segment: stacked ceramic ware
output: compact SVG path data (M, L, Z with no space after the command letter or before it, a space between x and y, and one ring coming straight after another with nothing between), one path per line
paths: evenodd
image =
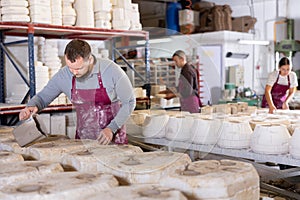
M29 6L31 22L38 23L50 24L52 23L51 10L51 1L47 0L29 0Z
M52 24L55 25L62 25L62 0L51 0L51 16Z
M129 30L131 26L130 19L130 12L132 12L131 7L131 0L117 0L115 3L117 4L113 6L112 15L112 28L114 29L125 30Z
M142 30L142 24L140 22L140 16L138 4L132 3L131 6L131 12L129 12L130 18L129 17L130 21L130 30Z
M220 137L217 144L219 146L223 148L232 148L236 149L249 148L250 146L250 140L252 132L252 130L250 124L246 121L247 122L231 121L224 121L221 128L220 133Z
M191 136L190 141L197 144L203 144L212 145L216 144L219 138L220 129L222 124L221 120L209 118L203 119L205 118L196 118L195 117L194 122L191 128Z
M161 138L165 137L165 129L167 124L169 120L169 116L167 115L149 115L147 116L146 117L143 126L143 136L149 138L147 137Z
M183 141L187 141L190 139L191 135L191 131L190 131L194 121L193 122L193 118L188 116L171 116L168 121L167 125L166 126L165 137L170 140Z
M29 22L30 20L28 6L28 1L26 0L17 0L19 1L11 0L1 0L0 5L1 3L1 13L2 17L1 21L8 22L8 21L25 22Z
M99 42L92 44L91 43L92 54L98 59L109 59L109 50L105 48L105 47L104 43L100 43Z
M93 28L94 26L94 15L93 4L93 0L76 0L74 6L75 9L77 14L76 25L76 26L81 27L88 27Z
M39 42L40 46L39 46L41 50L39 50L39 53L42 53L38 55L42 57L42 60L44 63L49 69L49 77L50 79L58 72L62 65L61 60L58 55L58 44L57 40L47 40L49 39L43 41L42 37L41 40L41 42ZM65 94L61 94L60 96L55 99L52 103L53 104L63 104L67 103L67 98Z
M300 159L300 149L299 145L300 137L300 126L296 126L298 127L295 127L293 134L289 142L289 151L291 155L293 158Z
M94 0L94 13L95 27L99 28L110 29L111 29L111 12L112 6L110 2L110 0Z
M98 44L94 44L96 43L89 45L91 46L91 50L94 57L95 55L96 59L97 59L101 58L101 54L99 52Z
M37 45L37 60L39 60L43 62L44 58L44 48L45 38L43 37L36 37L35 40L37 41L35 41Z
M112 21L112 25L113 29L128 30L141 30L142 26L140 22L140 15L139 11L138 4L132 3L131 0L117 0L112 2L113 3L113 7L112 14L113 12Z
M73 7L74 0L62 0L62 24L66 26L71 26L75 25L76 19L76 12L74 8Z
M49 69L46 65L45 67L42 62L38 61L36 62L35 63L35 71L36 87L36 92L37 92L41 91L48 82L49 80Z
M58 47L57 40L45 40L43 45L41 45L42 50L42 61L43 61L45 65L49 67L49 75L51 79L55 73L61 68L61 61L59 57L58 56Z
M253 152L264 154L287 154L289 150L289 145L290 135L286 127L282 125L257 125L255 128L251 137L251 148Z
M51 79L57 71L61 68L61 61L58 55L58 44L57 40L45 40L45 42L43 48L43 61L45 65L49 67L49 75Z

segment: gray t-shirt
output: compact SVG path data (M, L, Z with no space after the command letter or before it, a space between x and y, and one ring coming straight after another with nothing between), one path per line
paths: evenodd
M76 88L81 89L92 89L99 88L98 76L97 75L100 71L103 84L111 101L113 102L120 101L121 103L121 107L115 118L111 122L107 127L111 129L114 132L122 126L127 120L134 109L136 104L134 93L131 83L126 74L117 64L110 60L104 59L98 59L91 74L85 79L80 81L76 80ZM67 97L71 100L72 79L73 75L67 66L65 66L59 70L41 91L34 96L28 103L27 106L38 106L39 111L46 107L57 97L62 93L66 94Z

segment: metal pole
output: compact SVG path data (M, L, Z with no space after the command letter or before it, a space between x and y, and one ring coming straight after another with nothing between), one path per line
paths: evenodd
M36 93L36 87L35 76L34 59L34 30L33 25L29 25L28 34L28 53L29 69L29 73L30 91L30 97L32 98Z
M150 75L151 77L150 66L150 53L149 46L150 48L149 41L149 33L146 33L145 42L145 75L146 73L145 82L146 82L144 86L143 87L145 90L146 88L146 94L150 101L151 89L151 85L150 80L151 82ZM148 110L150 108L151 102L150 102L148 106Z
M4 53L2 48L0 48L0 63L1 61L0 66L0 103L5 103L5 68ZM2 45L4 41L4 36L2 31L1 30L0 37L0 41Z
M111 61L112 59L115 63L116 62L115 57L115 50L116 46L115 43L115 39L114 38L110 39L112 40L111 43L111 53L112 51L111 56Z
M290 40L294 40L294 20L292 19L287 19L287 39Z
M146 84L150 84L150 53L149 46L150 48L149 41L149 33L146 34L145 43L145 64L146 80Z

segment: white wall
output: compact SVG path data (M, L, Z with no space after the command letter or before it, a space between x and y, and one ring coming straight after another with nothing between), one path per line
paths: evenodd
M288 18L294 19L295 24L294 29L294 40L300 40L300 32L298 31L300 28L300 5L299 0L254 0L253 9L250 0L231 1L213 0L208 0L210 1L222 5L225 3L231 6L233 11L231 16L236 17L247 15L254 16L257 20L254 31L254 38L258 40L267 40L271 41L271 45L267 47L259 46L254 46L254 71L255 75L254 84L255 85L254 89L259 93L263 93L265 83L269 72L275 69L274 47L273 43L275 38L274 37L274 28L275 22L283 19ZM286 24L276 25L276 42L286 38ZM300 70L300 52L295 54L292 60L293 62L293 70Z
M266 81L269 72L270 72L276 68L275 62L274 43L274 32L275 22L287 18L294 19L295 24L294 29L294 40L300 40L300 17L300 5L299 0L254 0L252 5L250 0L233 0L229 1L221 0L210 0L208 1L213 2L218 5L222 5L227 4L231 6L232 10L232 17L249 16L254 16L257 20L254 30L250 31L253 35L253 39L260 40L267 40L271 42L269 46L263 46L253 45L253 64L252 68L253 70L251 80L252 84L250 84L255 91L259 94L263 94ZM191 53L191 49L189 45L196 46L198 41L194 41L190 39L187 39L183 41L179 39L171 43L150 45L152 48L161 49L159 54L157 51L151 51L151 56L155 57L170 56L173 51L177 49L184 49ZM286 29L286 24L276 24L276 41L280 41L287 38ZM293 56L293 70L300 70L300 51ZM183 37L189 38L189 34Z

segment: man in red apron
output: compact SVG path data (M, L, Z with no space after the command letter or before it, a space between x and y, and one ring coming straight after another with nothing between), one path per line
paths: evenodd
M92 139L97 140L102 144L108 144L112 142L116 144L127 144L127 139L124 125L135 107L135 98L131 83L123 70L111 60L101 59L96 60L92 55L90 46L87 42L80 40L73 40L67 44L65 51L65 56L66 66L60 69L40 92L29 101L25 109L20 112L19 117L21 120L29 118L32 113L38 112L44 108L56 98L61 93L65 93L71 101L75 107L77 119L76 135L76 139Z
M107 143L108 140L112 141L116 144L128 144L124 125L119 129L117 131L114 138L113 137L112 131L105 127L113 120L120 108L120 103L112 103L109 98L106 90L103 85L100 73L99 73L98 77L100 88L92 89L76 89L76 80L75 75L72 80L71 100L76 109L77 116L77 120L76 139L98 139L100 143Z
M177 67L181 68L181 71L179 79L178 87L175 89L175 88L159 92L162 94L166 94L165 100L166 99L170 99L176 97L176 96L180 98L181 111L186 111L192 113L199 113L199 107L202 106L198 93L198 77L196 69L191 65L187 62L187 59L185 54L183 50L178 50L173 54L172 58L174 61Z
M288 103L292 98L296 90L297 85L298 86L296 74L290 70L290 62L288 58L284 57L280 60L279 65L279 71L270 72L265 90L265 94L262 100L262 107L265 108L269 108L269 113L273 113L277 109L289 109Z

